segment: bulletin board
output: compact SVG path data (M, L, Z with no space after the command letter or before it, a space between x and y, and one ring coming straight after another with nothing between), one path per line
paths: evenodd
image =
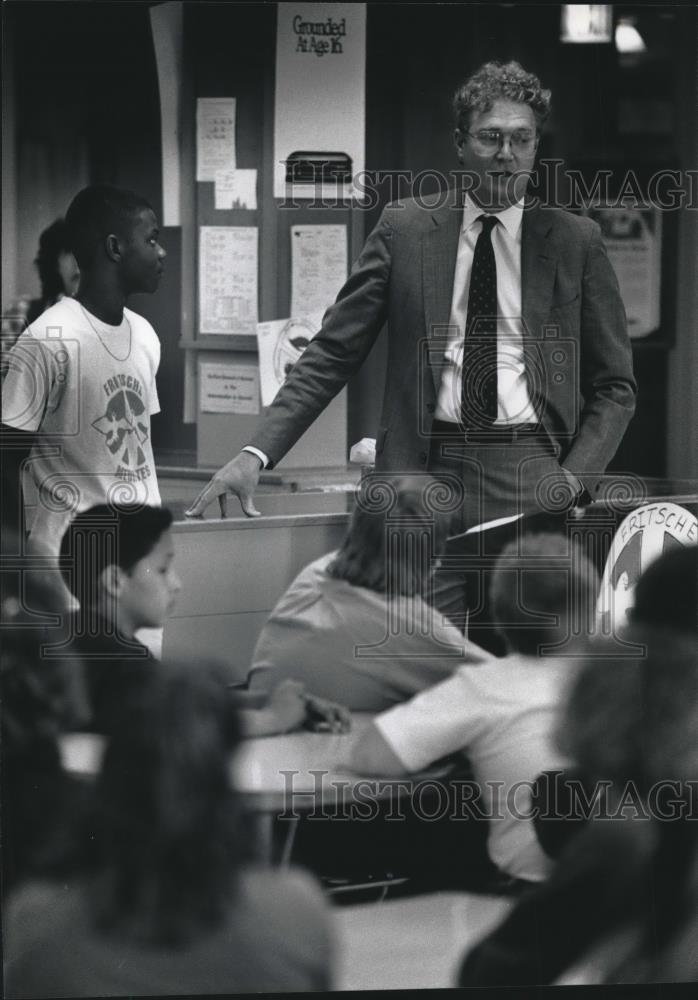
M231 458L252 436L264 411L256 325L288 320L304 286L292 248L300 228L309 227L321 235L333 228L335 257L344 257L345 274L361 248L364 235L362 214L343 196L321 204L314 198L274 198L275 69L277 33L277 5L188 5L184 5L184 106L182 118L186 165L182 171L182 183L193 195L181 221L189 272L183 275L183 306L188 319L180 346L187 352L185 405L196 424L198 466L217 466ZM280 464L287 468L344 466L347 454L346 389L340 393ZM287 350L280 371L286 371L303 336L286 337ZM316 314L325 310L305 292L299 297ZM315 258L332 271L332 255L324 250ZM305 4L318 10L331 8L336 21L338 5ZM337 275L342 267L341 258L334 263Z

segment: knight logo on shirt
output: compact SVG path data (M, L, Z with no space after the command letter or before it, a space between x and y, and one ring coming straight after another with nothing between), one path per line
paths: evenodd
M609 634L627 624L627 614L634 602L634 590L640 576L652 562L665 552L678 546L695 544L698 540L698 521L692 513L681 506L671 502L657 502L637 508L622 521L615 534L604 569L597 606L597 619L604 634Z
M149 430L145 405L142 398L142 386L135 377L122 375L107 380L103 387L109 398L105 413L91 424L104 438L104 442L111 455L118 455L120 463L116 471L117 477L127 481L140 481L149 478L151 473L143 447L149 438Z

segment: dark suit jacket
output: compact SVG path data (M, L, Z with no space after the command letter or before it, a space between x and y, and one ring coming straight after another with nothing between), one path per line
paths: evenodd
M429 442L447 337L462 209L456 192L448 192L448 203L432 210L413 200L387 206L333 306L326 311L322 328L301 356L251 443L265 452L274 463L279 461L363 362L387 319L389 341L388 366L381 421L376 436L377 470L415 472L426 470ZM525 360L530 392L560 461L590 486L613 457L634 410L635 384L624 310L614 272L608 260L597 223L558 209L526 208L522 228L522 286Z

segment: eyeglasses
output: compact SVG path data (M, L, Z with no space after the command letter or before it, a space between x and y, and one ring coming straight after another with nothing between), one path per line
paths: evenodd
M473 146L478 150L484 153L494 153L501 148L505 139L509 139L511 149L517 153L530 153L537 147L539 137L537 133L527 130L517 130L507 135L496 129L489 129L472 133L467 130L463 130L473 141Z

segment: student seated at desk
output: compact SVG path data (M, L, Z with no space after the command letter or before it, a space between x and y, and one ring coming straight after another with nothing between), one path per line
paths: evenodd
M111 729L95 791L92 854L81 875L52 882L31 882L21 887L7 907L4 923L5 994L8 998L190 995L322 990L330 988L331 948L328 910L316 885L301 872L272 870L249 865L245 829L230 781L230 760L238 740L237 718L228 701L220 697L220 678L201 666L165 665L154 661Z
M481 814L490 819L488 849L492 861L511 878L522 882L538 882L546 877L552 864L539 846L530 816L530 783L542 770L563 766L567 760L556 748L552 738L564 701L564 693L577 668L574 654L582 651L569 642L572 607L576 608L581 631L591 627L598 584L597 571L584 555L563 536L541 534L525 536L503 549L492 578L492 602L495 620L507 643L508 655L479 667L461 666L451 678L377 717L353 748L351 766L358 772L392 777L418 771L439 759L460 749L467 756L477 785L482 791ZM467 804L463 820L468 819Z
M506 919L468 954L460 971L459 986L525 986L554 983L562 974L567 985L612 982L664 981L659 970L667 967L674 947L691 918L690 872L698 863L698 836L695 829L695 777L698 760L695 737L698 724L698 679L695 638L633 626L626 638L644 652L636 658L615 648L604 657L600 648L579 675L560 724L559 737L586 777L592 796L586 800L587 826L568 843L549 881L522 896Z
M156 663L147 648L134 638L139 628L161 628L173 607L181 585L174 566L174 541L171 530L172 513L164 508L112 504L95 506L77 515L69 525L61 544L61 568L66 584L79 603L79 609L68 618L67 656L81 665L93 718L86 728L101 732L109 731L124 699ZM279 685L270 694L266 705L259 709L241 709L243 733L248 736L262 736L298 728L311 716L324 728L348 728L348 712L305 693L301 685L290 682ZM221 695L234 700L234 692L222 690Z
M639 577L629 623L607 648L598 648L577 679L559 727L558 740L584 779L574 800L574 808L587 822L575 825L549 881L522 897L507 918L467 955L460 974L461 987L522 986L553 983L563 972L569 984L594 967L632 982L648 977L661 983L689 976L691 964L686 949L692 919L698 928L698 894L691 899L691 871L698 874L698 844L691 781L697 771L698 675L696 668L696 637L698 633L698 547L692 546L665 552ZM563 830L569 815L569 796L558 799L553 785L543 820ZM626 940L624 969L617 932L629 926L635 930L634 957ZM600 953L615 936L612 952L602 963ZM698 971L693 935L693 970ZM626 643L619 657L618 637ZM625 811L617 808L619 799L627 804Z
M278 602L262 630L253 655L253 666L267 669L270 677L297 678L316 694L339 702L356 711L380 712L451 676L458 665L485 663L491 655L471 643L431 605L432 575L446 539L448 521L439 510L438 486L431 478L371 476L362 484L348 534L341 548L320 558L304 568Z

